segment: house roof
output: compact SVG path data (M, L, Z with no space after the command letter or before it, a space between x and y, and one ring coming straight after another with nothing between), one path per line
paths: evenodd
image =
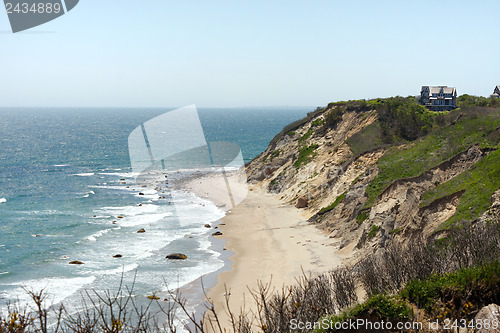
M456 89L455 87L441 86L422 86L422 90L421 93L428 89L428 91L430 95L434 94L438 94L442 91L443 94L450 94L455 95L456 93Z
M442 86L431 86L429 90L430 90L430 94L437 94L441 92L442 89L442 93L447 94L453 94L456 92L456 88L452 87Z

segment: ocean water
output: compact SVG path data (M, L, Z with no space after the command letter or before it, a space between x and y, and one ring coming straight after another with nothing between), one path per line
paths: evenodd
M204 227L204 223L213 223L224 216L224 212L208 201L187 193L178 193L184 214L194 222L180 225L176 220L175 211L171 205L159 200L154 192L140 196L130 164L127 141L130 132L142 123L172 109L91 109L77 108L42 109L2 108L0 112L0 309L10 302L17 301L24 302L28 299L23 288L47 291L51 303L77 304L84 290L116 290L122 276L126 285L135 282L135 295L142 296L150 295L166 288L180 287L223 266L220 254L211 248L211 230ZM271 138L287 124L304 116L312 108L260 108L216 109L200 108L198 112L207 142L223 141L239 144L245 163L265 150ZM165 259L165 255L172 252L186 253L190 260L170 261ZM85 265L68 265L71 260L83 261ZM141 228L148 230L144 235L136 232ZM123 258L112 258L116 254L121 254Z

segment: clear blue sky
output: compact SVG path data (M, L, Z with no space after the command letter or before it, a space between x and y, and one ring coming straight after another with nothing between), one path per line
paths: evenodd
M456 86L459 94L465 93L488 96L500 82L500 43L497 38L500 28L500 0L484 1L282 1L110 0L82 0L71 12L53 21L23 33L11 34L6 12L0 12L0 106L71 106L174 107L195 104L203 106L322 106L330 101L418 94L422 84Z

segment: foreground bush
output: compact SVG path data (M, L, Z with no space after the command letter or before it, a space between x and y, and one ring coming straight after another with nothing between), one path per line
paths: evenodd
M43 332L176 332L180 323L177 316L179 312L189 319L182 324L191 332L226 332L217 315L224 311L228 312L232 332L289 332L293 322L307 322L314 323L325 318L332 323L360 317L373 320L402 321L414 319L408 303L412 303L426 311L426 315L433 318L457 315L468 315L473 311L490 302L500 302L500 223L482 223L463 226L450 231L446 237L436 241L416 240L407 245L394 244L381 253L364 258L354 266L338 268L328 273L313 277L305 274L294 285L285 287L277 291L271 289L271 283L260 282L257 289L252 291L256 313L236 312L232 309L216 309L208 302L206 315L198 319L186 309L184 299L176 292L169 295L171 301L163 305L153 299L146 308L138 306L133 296L133 289L120 288L114 293L87 292L83 300L84 310L76 314L68 312L63 305L56 307L47 307L45 293L28 291L33 303L27 308L11 305L7 313L0 316L0 333ZM367 301L357 305L360 288L367 297ZM294 332L310 332L310 328L295 328Z

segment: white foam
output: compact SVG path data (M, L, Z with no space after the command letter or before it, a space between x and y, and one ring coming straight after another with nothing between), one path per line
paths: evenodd
M109 172L105 173L103 172L97 173L101 175L117 176L123 178L134 178L141 174L140 173L128 172L123 173L115 172Z
M105 234L109 232L112 229L103 229L85 238L88 240L94 242L100 237Z
M112 275L125 273L131 271L135 269L139 266L137 263L132 263L134 264L123 265L125 266L120 266L119 268L106 270L100 272L101 274L108 275Z
M57 164L52 166L56 167L67 167L70 165L66 164Z
M4 203L8 200L6 198L0 198L0 203Z
M8 293L5 293L8 298L13 299L18 299L21 304L29 303L30 299L29 294L28 296L25 290L37 292L44 290L44 292L49 298L49 303L57 304L73 294L86 285L90 284L95 281L95 276L90 276L86 277L62 278L49 278L23 281L6 285L19 286Z
M93 173L86 173L72 174L75 176L79 176L84 177L88 176L92 176L96 173L91 172Z
M102 183L105 185L90 185L87 187L92 188L109 189L122 190L126 189L127 190L133 190L126 187L122 185L123 186L110 186L105 184L107 183Z

